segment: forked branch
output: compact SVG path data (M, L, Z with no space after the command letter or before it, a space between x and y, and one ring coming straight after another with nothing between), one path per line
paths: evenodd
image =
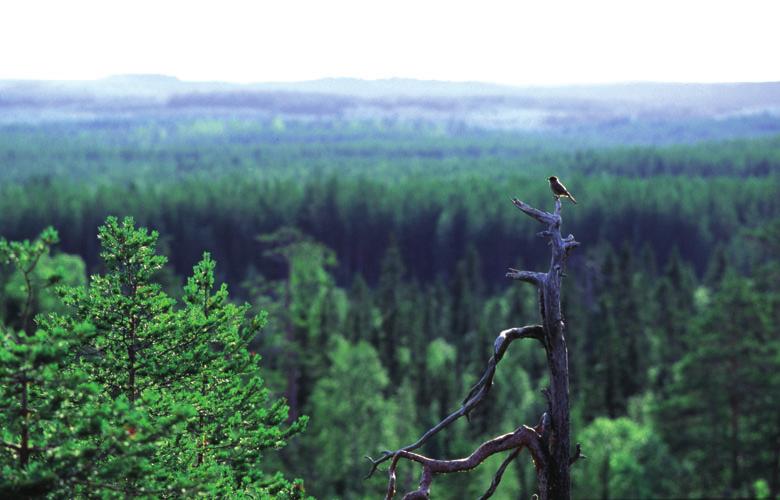
M488 489L480 498L480 500L486 500L494 494L502 479L505 471L509 464L519 455L523 448L517 448L504 459L504 460L495 474L491 484Z
M483 399L492 386L492 383L498 363L502 358L511 343L516 340L526 338L539 340L538 341L545 345L544 331L541 325L533 325L519 328L513 328L502 331L494 342L494 352L489 360L485 371L480 379L470 390L468 394L462 403L465 406L470 401L476 398ZM466 415L468 417L469 410Z
M519 450L528 447L537 469L546 467L546 456L541 443L541 435L545 429L540 427L536 428L521 426L513 432L492 439L479 446L472 454L465 458L452 460L441 460L433 459L414 453L402 450L395 453L389 469L389 480L386 500L391 500L396 494L396 468L399 460L403 458L420 463L423 468L420 484L418 489L405 495L403 500L408 500L420 498L428 498L434 474L449 473L467 471L475 468L490 456L510 449Z
M408 452L418 449L440 431L458 419L469 414L485 397L491 389L497 365L505 353L509 345L516 340L526 338L536 339L544 343L543 329L541 325L531 325L518 328L513 328L502 331L494 342L494 351L481 378L469 392L459 409L451 413L436 425L424 433L416 442L394 451L387 450L383 451L381 456L375 459L369 456L366 457L372 464L367 477L373 475L379 465L388 460L401 451Z

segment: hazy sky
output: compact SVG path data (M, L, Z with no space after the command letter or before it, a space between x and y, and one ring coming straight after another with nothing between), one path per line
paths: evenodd
M426 79L487 81L514 84L557 84L646 80L661 81L780 81L780 1L719 1L660 0L533 1L323 0L188 1L158 0L92 1L72 0L3 0L0 6L0 78L67 79L94 79L113 74L152 73L174 75L186 80L285 81L344 76L366 78L406 77Z

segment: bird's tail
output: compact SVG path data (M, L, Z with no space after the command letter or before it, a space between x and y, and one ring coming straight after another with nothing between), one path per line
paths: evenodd
M577 204L576 199L570 194L568 194L568 198L575 204Z

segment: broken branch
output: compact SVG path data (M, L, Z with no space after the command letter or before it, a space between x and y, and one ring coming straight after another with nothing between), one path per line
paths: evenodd
M506 277L517 280L526 282L539 286L543 281L546 275L543 273L527 271L523 271L511 268L508 269L510 270L506 273Z
M526 214L543 224L552 225L556 225L560 224L560 218L559 214L560 206L560 201L556 201L556 212L553 214L535 208L514 197L512 202L515 206Z

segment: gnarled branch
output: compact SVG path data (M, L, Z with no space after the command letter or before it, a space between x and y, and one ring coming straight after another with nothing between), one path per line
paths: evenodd
M486 492L480 497L480 500L486 500L492 496L495 492L502 479L504 472L507 467L519 454L522 450L522 448L516 448L513 452L508 455L502 463L499 468L495 474L490 486Z
M501 332L494 342L494 351L493 356L496 362L500 361L507 349L510 343L517 339L528 338L536 339L543 343L544 342L543 329L541 325L532 325L518 328L517 327L504 330Z
M424 433L416 442L394 451L387 450L383 451L381 456L375 459L369 456L365 457L373 464L366 477L370 477L381 463L385 462L401 451L411 451L419 448L440 431L458 419L469 414L484 398L490 390L498 362L500 361L509 346L513 341L524 338L532 338L544 343L544 332L541 325L531 325L518 328L513 328L502 331L494 342L494 352L488 361L485 371L480 379L471 389L459 409L451 413L436 425Z
M518 339L527 338L539 340L544 346L544 331L541 325L532 325L519 328L513 328L502 331L494 342L494 353L489 360L485 371L480 379L470 390L468 394L461 404L465 405L479 395L480 400L486 395L492 385L492 381L494 377L498 362L502 359L510 343ZM467 417L470 410L466 413Z
M420 463L424 467L419 489L405 495L404 500L415 498L428 498L433 475L438 474L467 471L475 468L492 455L506 450L528 448L537 468L544 467L546 463L545 453L541 445L540 436L536 429L526 426L521 426L513 432L492 439L479 446L472 454L465 458L452 460L441 460L433 459L414 453L402 450L395 453L389 469L389 483L386 500L390 500L395 496L396 468L399 460L403 458Z

